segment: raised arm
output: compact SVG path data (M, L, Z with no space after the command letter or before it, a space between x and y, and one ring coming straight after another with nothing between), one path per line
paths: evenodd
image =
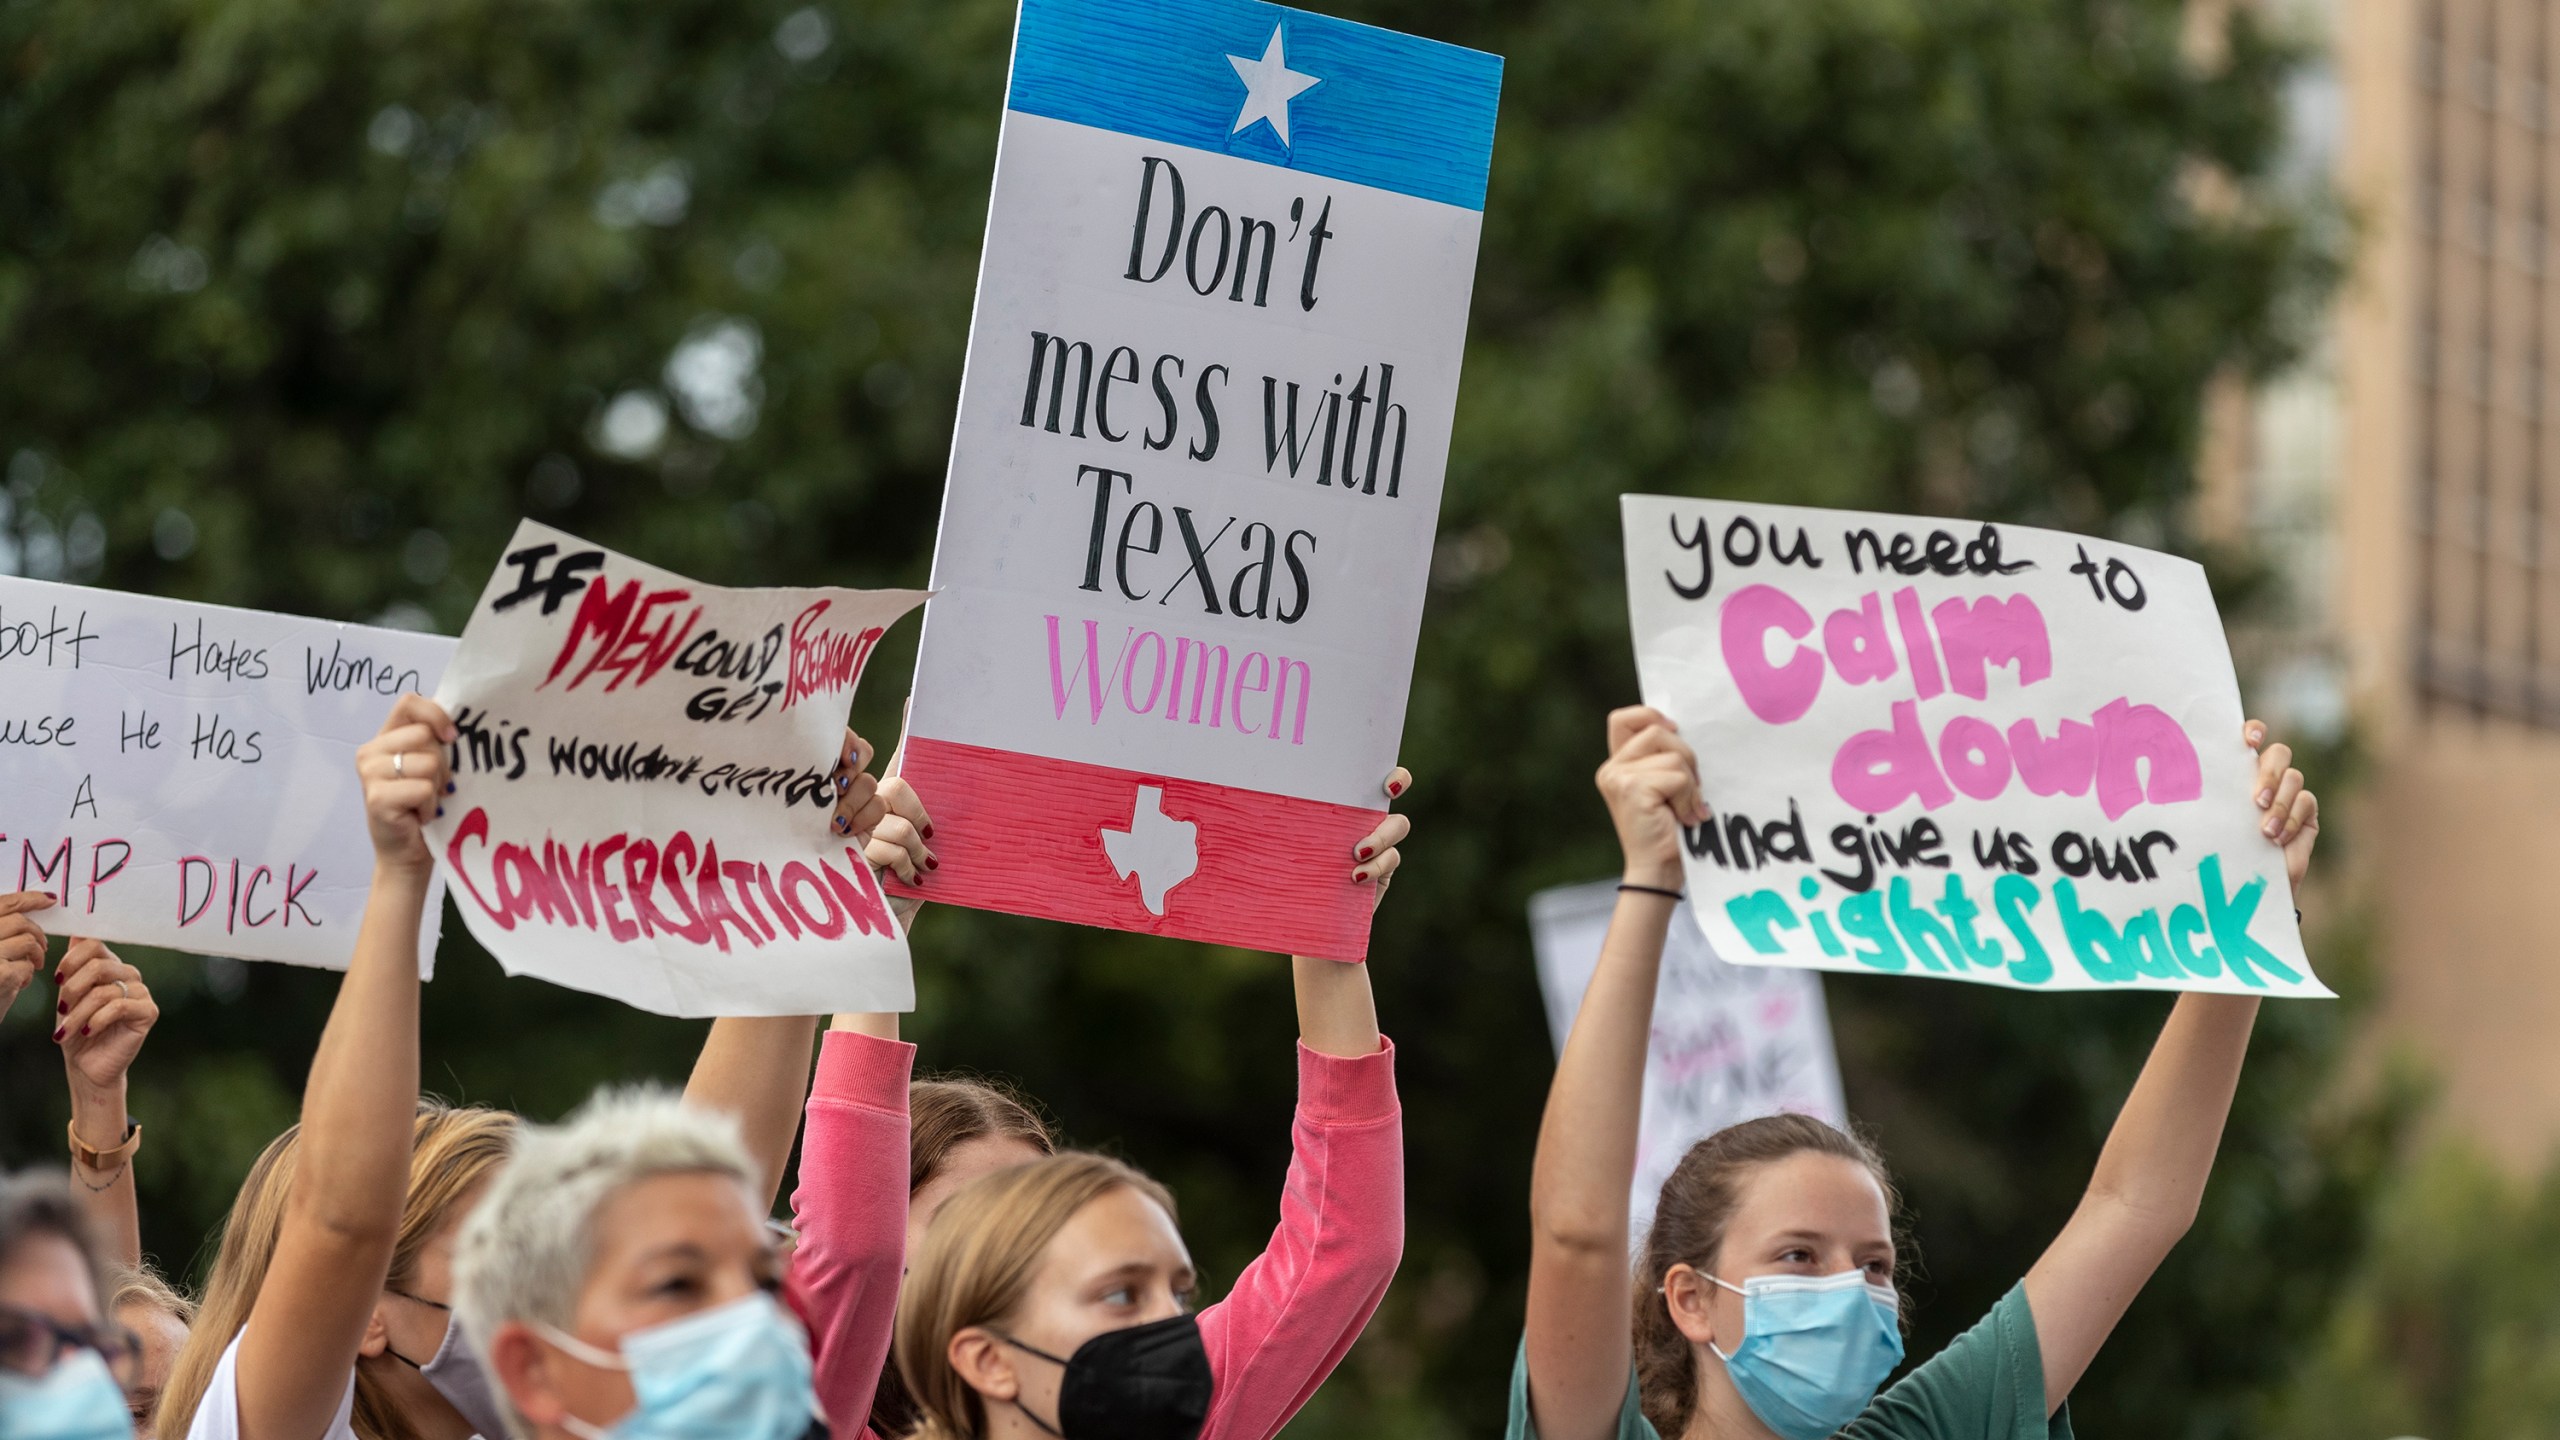
M1280 1431L1338 1365L1376 1310L1401 1260L1404 1236L1404 1181L1401 1112L1393 1080L1393 1052L1378 1031L1367 965L1295 956L1292 963L1299 1024L1298 1097L1278 1222L1262 1253L1241 1272L1226 1297L1202 1312L1199 1324L1217 1382L1203 1440L1264 1440ZM1411 828L1406 818L1390 814L1351 848L1351 880L1382 897L1402 858L1397 846ZM1381 787L1391 799L1410 790L1410 775L1398 767Z
M337 1411L387 1272L403 1211L418 1091L419 932L433 868L421 827L437 813L446 785L445 749L457 733L441 707L414 694L397 701L380 734L357 752L375 858L371 889L351 961L315 1053L305 1088L297 1166L274 1256L238 1343L238 1433L259 1440L320 1440Z
M779 1191L809 1091L817 1017L724 1017L715 1021L684 1092L686 1103L727 1112L738 1119L747 1146L764 1170L764 1204L769 1211ZM832 778L838 796L830 826L838 837L868 836L888 813L881 785L865 769L874 750L856 732L847 729Z
M2254 996L2191 993L2180 997L2102 1149L2090 1186L2067 1225L2025 1278L2043 1361L2047 1414L2058 1409L2134 1298L2196 1217L2238 1080L2259 1003ZM2289 878L2297 888L2307 867L2319 830L2318 804L2283 744L2265 745L2265 726L2252 720L2245 736L2260 758L2252 799L2264 815L2262 834L2283 849Z
M1595 776L1622 846L1624 865L1617 906L1552 1081L1534 1158L1531 1195L1532 1243L1525 1335L1531 1414L1542 1440L1603 1440L1614 1433L1632 1364L1629 1214L1644 1070L1662 952L1681 879L1681 825L1704 821L1693 753L1668 719L1650 708L1631 706L1609 716L1610 756Z
M55 974L59 995L54 1040L62 1048L71 1100L72 1169L78 1198L109 1245L112 1259L138 1269L142 1256L132 1161L139 1137L127 1114L127 1074L159 1012L141 973L96 939L74 938Z

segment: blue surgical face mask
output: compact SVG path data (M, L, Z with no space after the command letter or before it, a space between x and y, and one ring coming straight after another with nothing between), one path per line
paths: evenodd
M1709 1275L1710 1282L1744 1296L1744 1337L1730 1354L1711 1345L1743 1400L1783 1440L1825 1440L1860 1413L1904 1354L1893 1288L1869 1282L1862 1270L1822 1277L1779 1275L1749 1277L1740 1287Z
M0 1435L12 1440L129 1440L134 1426L124 1393L103 1357L94 1350L83 1348L69 1351L42 1376L31 1378L0 1370Z
M819 1416L806 1333L771 1295L760 1291L734 1302L623 1336L616 1355L548 1326L539 1327L553 1343L591 1364L628 1370L637 1403L630 1413L606 1428L566 1416L561 1425L588 1440L799 1440Z

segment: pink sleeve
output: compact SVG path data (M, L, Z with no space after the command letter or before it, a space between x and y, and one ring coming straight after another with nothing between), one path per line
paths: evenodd
M817 1390L831 1430L838 1436L861 1436L890 1350L893 1318L903 1270L909 1186L908 1089L914 1046L845 1031L829 1031L824 1040L806 1113L794 1210L800 1238L790 1273L812 1332Z
M1202 1440L1270 1440L1305 1403L1348 1351L1380 1303L1401 1257L1404 1232L1404 1160L1391 1042L1358 1059L1330 1058L1299 1045L1299 1095L1279 1224L1263 1254L1243 1271L1227 1298L1201 1312L1201 1327L1216 1385Z

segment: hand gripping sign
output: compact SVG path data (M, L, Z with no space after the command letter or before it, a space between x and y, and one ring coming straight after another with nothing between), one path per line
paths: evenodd
M786 1015L911 1007L907 945L854 838L832 834L833 772L853 691L884 629L923 598L919 592L830 589L732 589L699 584L529 521L521 524L475 608L437 696L461 733L453 748L456 791L429 833L468 926L504 967L671 1015Z
M373 870L353 753L375 734L395 697L434 685L455 645L447 638L0 576L0 891L50 890L62 904L34 915L49 931L209 954L344 969L351 953ZM441 907L432 896L420 934L421 974L431 973Z
M1381 783L1396 761L1451 426L1500 76L1496 57L1250 0L1023 0L978 295L902 771L934 815L941 866L919 894L936 901L1350 960L1365 953L1370 893L1350 881L1349 849L1375 822Z
M1940 977L2043 990L2127 987L2326 997L2301 948L2281 855L2260 833L2238 687L2218 614L2200 566L2164 554L2043 529L1634 494L1621 498L1631 617L1643 698L1672 718L1696 751L1712 819L1685 834L1688 893L1715 952L1728 961Z

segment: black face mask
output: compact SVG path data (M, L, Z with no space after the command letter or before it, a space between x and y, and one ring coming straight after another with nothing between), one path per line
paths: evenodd
M1043 1430L1064 1440L1197 1440L1209 1411L1213 1381L1196 1315L1182 1314L1157 1322L1106 1332L1081 1344L1070 1358L1062 1359L994 1331L1007 1344L1064 1367L1054 1427L1024 1406L1022 1412Z

